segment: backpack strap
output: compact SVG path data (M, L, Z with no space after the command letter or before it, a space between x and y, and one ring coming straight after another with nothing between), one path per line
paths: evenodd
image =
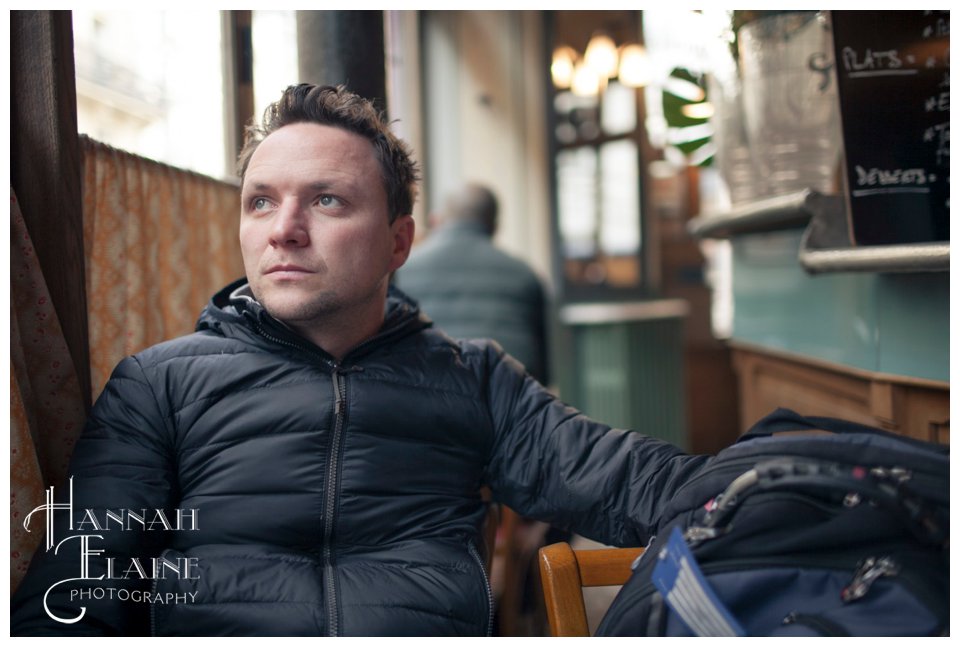
M788 408L778 408L755 423L741 438L772 435L776 433L802 431L824 431L834 433L854 433L861 432L901 437L878 428L846 420L828 417L806 417Z

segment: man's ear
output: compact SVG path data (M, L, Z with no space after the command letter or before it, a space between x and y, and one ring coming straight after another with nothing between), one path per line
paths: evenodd
M394 247L390 267L390 272L394 271L403 265L406 261L410 253L414 239L415 231L415 223L412 215L405 215L397 218L391 226L394 243Z

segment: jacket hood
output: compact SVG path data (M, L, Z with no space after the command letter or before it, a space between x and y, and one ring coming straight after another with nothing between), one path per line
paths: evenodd
M263 332L302 347L311 347L325 354L325 352L272 316L254 297L245 278L241 278L229 284L214 295L201 313L195 328L197 332L208 330L224 335L226 326L231 328L231 334L247 337L255 337L262 342L265 338ZM417 302L391 283L388 290L384 322L376 336L360 344L355 350L374 348L387 341L415 333L433 325L427 316L421 312Z

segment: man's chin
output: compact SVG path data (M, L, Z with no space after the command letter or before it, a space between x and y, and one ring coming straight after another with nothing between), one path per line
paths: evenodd
M268 296L260 301L263 306L271 316L285 323L295 326L298 322L313 321L327 316L336 310L334 299L316 295L304 296L300 297L290 294L279 298L275 295Z

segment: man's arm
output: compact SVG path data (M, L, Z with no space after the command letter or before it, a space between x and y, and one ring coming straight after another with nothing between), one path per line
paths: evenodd
M94 408L74 452L68 476L72 476L72 500L68 482L56 487L57 502L72 502L72 525L68 510L58 510L54 518L53 545L58 547L45 550L47 542L42 542L25 577L11 602L11 635L79 635L144 634L148 629L149 603L131 604L131 599L142 599L142 592L150 590L151 580L142 578L137 570L130 571L131 558L137 558L149 577L150 558L158 555L168 535L157 522L147 531L137 517L156 521L156 509L172 509L177 495L170 438L162 412L137 360L129 357L117 367ZM43 533L47 513L40 509L30 520L30 531ZM83 617L74 623L60 622L50 616L66 620L76 619L84 606ZM125 511L134 512L132 520Z
M607 544L623 546L643 545L656 530L659 515L677 488L698 471L707 460L708 456L690 456L671 444L633 431L619 430L594 421L557 400L534 380L524 374L517 363L494 345L486 349L487 393L495 434L487 475L494 497L524 516L539 519Z

